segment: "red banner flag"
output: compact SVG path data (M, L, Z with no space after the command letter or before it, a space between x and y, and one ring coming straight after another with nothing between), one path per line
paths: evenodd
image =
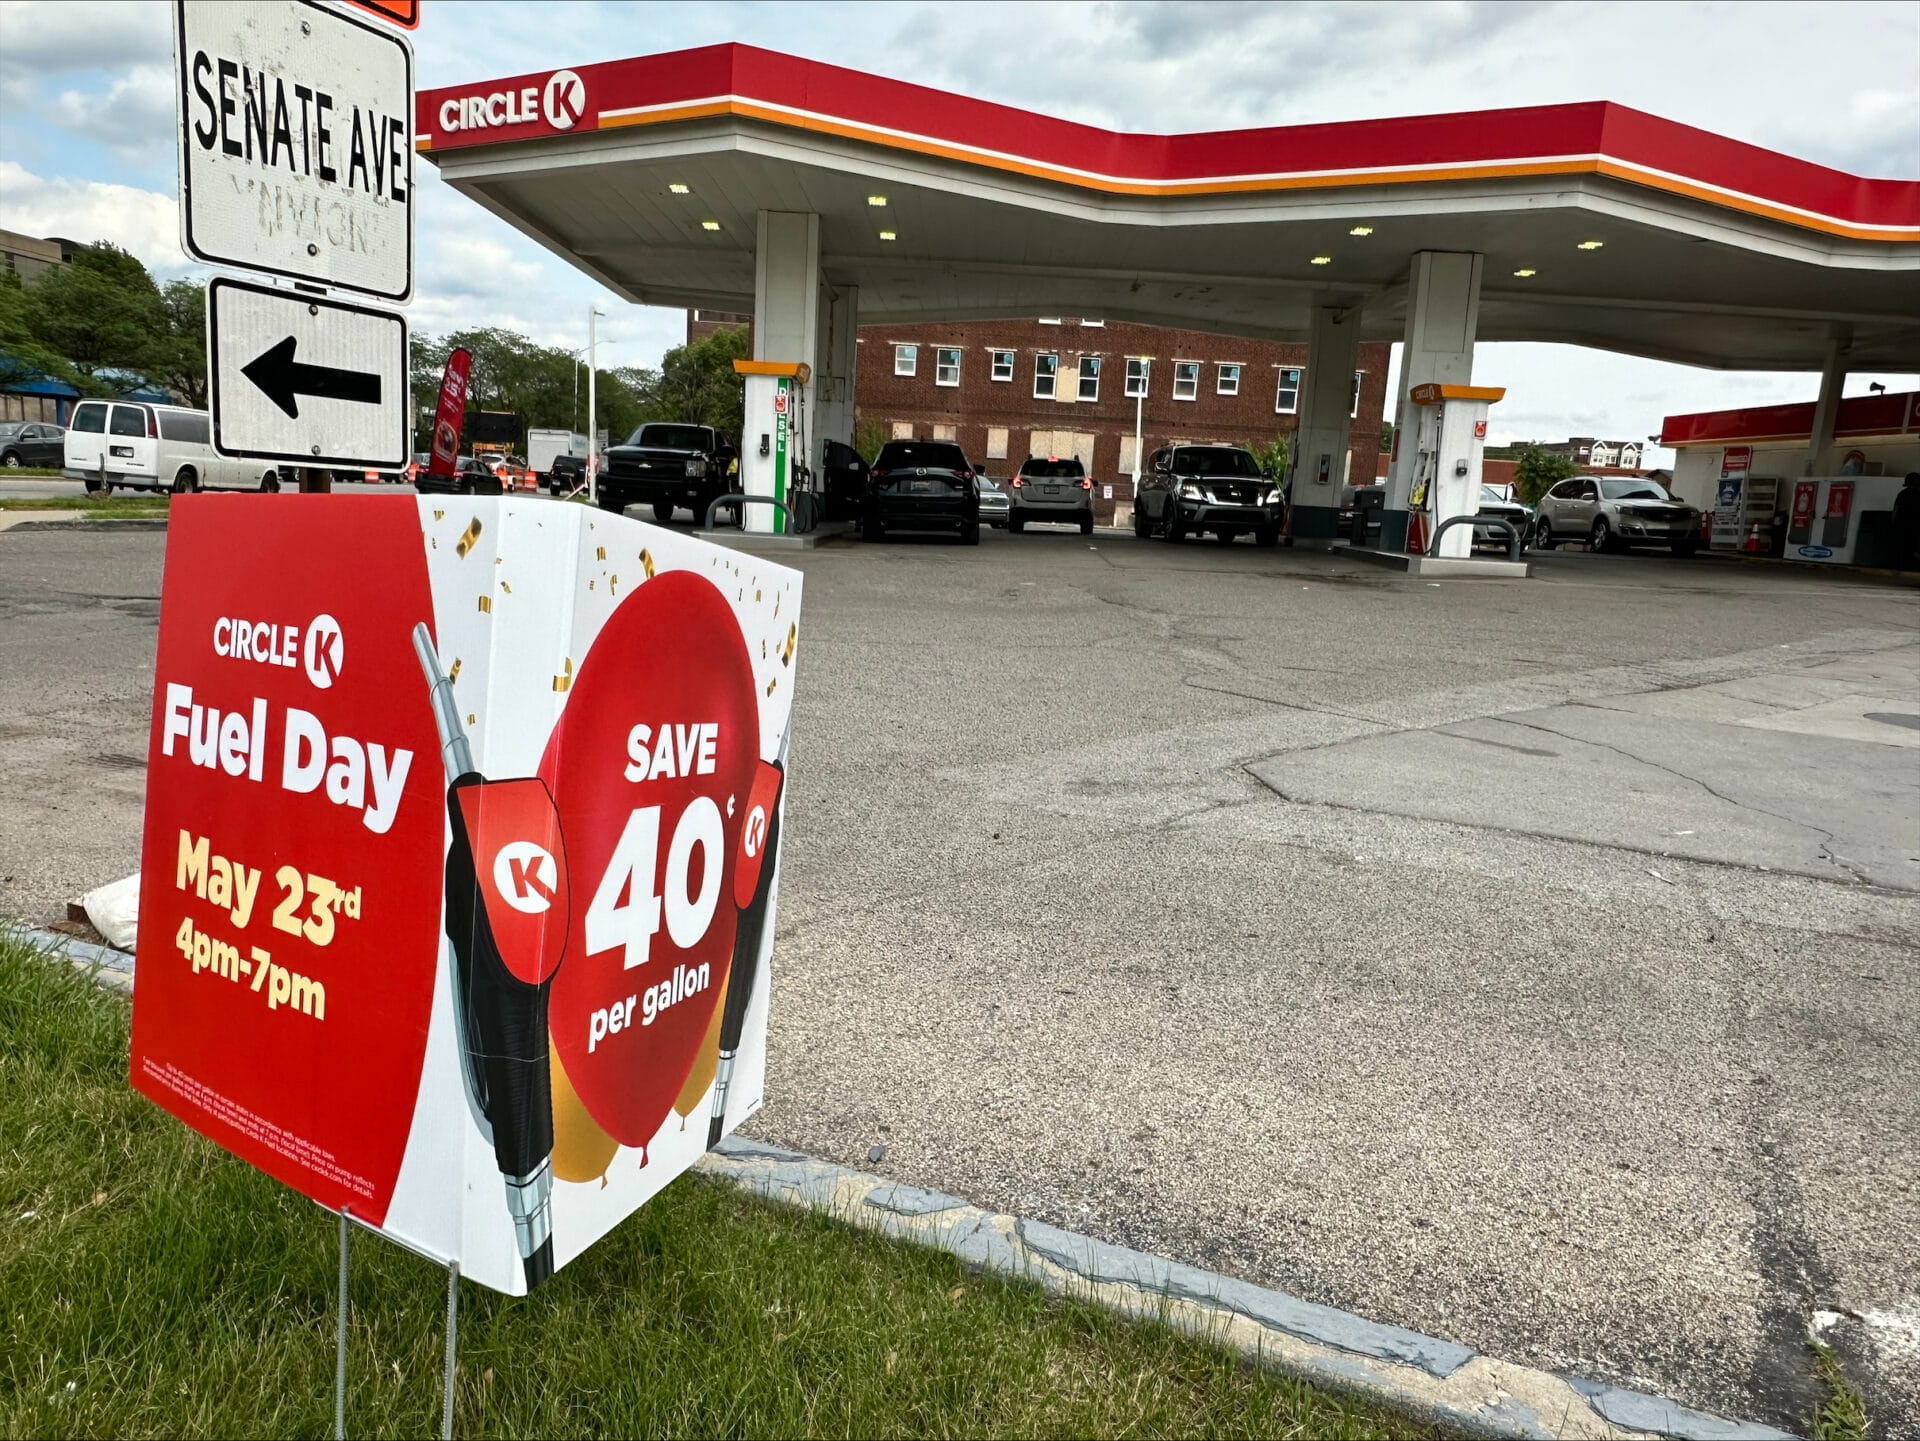
M452 479L455 473L466 405L471 356L467 350L458 347L449 354L440 391L433 433L428 475Z

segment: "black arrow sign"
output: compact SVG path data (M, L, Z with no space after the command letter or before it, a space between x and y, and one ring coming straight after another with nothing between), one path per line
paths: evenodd
M298 418L297 396L340 400L352 403L379 405L382 398L381 375L295 361L297 338L290 335L242 368L242 373L290 418Z

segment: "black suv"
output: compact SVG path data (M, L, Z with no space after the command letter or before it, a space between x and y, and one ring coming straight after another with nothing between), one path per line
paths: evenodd
M1231 543L1240 533L1251 533L1259 546L1275 546L1286 521L1286 502L1281 488L1265 476L1251 453L1239 447L1213 444L1168 446L1154 453L1134 500L1134 531L1142 539L1158 531L1169 541L1179 541L1187 535L1211 531L1221 544Z
M606 449L596 485L600 507L618 513L635 504L651 504L656 522L668 523L677 507L691 508L696 522L703 522L711 501L738 488L730 472L738 457L725 435L706 425L655 422L639 426L625 444Z
M415 490L425 494L502 495L505 487L499 476L478 457L458 456L453 477L434 476L424 467L418 470L414 480Z
M862 507L862 539L872 541L883 539L889 530L954 530L961 544L978 544L979 498L974 485L975 472L957 444L934 441L890 441L884 445L871 468Z

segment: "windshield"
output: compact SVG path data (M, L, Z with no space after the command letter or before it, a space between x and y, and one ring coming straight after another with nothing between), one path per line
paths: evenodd
M1609 500L1642 500L1667 501L1671 499L1670 495L1657 484L1640 480L1602 479L1600 483L1602 498Z
M1507 504L1509 499L1493 486L1483 484L1480 493L1481 503Z
M956 445L940 442L896 441L885 444L875 463L874 469L920 468L964 470L968 468L963 451Z
M975 480L976 490L983 494L992 493L999 493L1000 488L995 481L983 475L976 475Z
M1021 475L1028 477L1077 479L1084 475L1084 468L1076 457L1062 458L1030 458L1021 466Z
M1258 478L1261 474L1258 465L1250 454L1243 450L1228 448L1205 448L1193 447L1176 451L1172 465L1176 472L1184 475Z
M12 437L18 434L24 427L23 423L17 422L0 423L0 438Z
M676 450L705 451L709 448L711 432L701 426L654 423L641 426L627 442L631 445Z

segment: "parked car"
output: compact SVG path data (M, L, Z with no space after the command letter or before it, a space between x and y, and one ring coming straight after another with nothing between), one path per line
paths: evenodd
M1231 543L1240 533L1250 533L1259 546L1275 546L1284 527L1287 511L1283 490L1263 474L1253 455L1243 448L1220 444L1167 446L1155 452L1139 486L1134 505L1134 531L1142 539L1158 531L1165 539L1176 542L1188 535L1211 531L1220 543Z
M735 489L732 469L737 455L726 436L710 426L678 423L648 423L637 428L624 445L608 447L603 454L597 488L600 507L617 513L634 504L650 504L657 522L667 524L677 508L690 508L697 522L704 522L711 501Z
M859 517L865 492L869 467L858 451L843 442L827 440L823 448L824 491L823 496L823 518L829 520L853 520Z
M976 474L974 482L979 501L979 521L995 529L1008 528L1010 516L1010 500L1006 491L1002 489L996 481L982 474Z
M144 402L87 400L76 405L70 426L63 438L62 474L67 478L81 480L90 493L104 493L116 488L184 493L204 489L257 489L270 492L282 488L279 467L257 460L217 456L210 444L210 419L206 411Z
M10 469L19 467L60 468L64 463L64 429L52 423L12 421L0 424L0 465Z
M417 473L415 481L416 490L426 494L502 495L506 486L493 467L482 458L470 456L457 457L454 474L451 478L433 476L424 468Z
M1530 543L1535 514L1528 506L1509 498L1494 486L1483 484L1480 488L1480 497L1476 515L1480 518L1505 520L1514 527L1520 548L1523 552ZM1490 525L1475 524L1473 532L1474 544L1494 544L1505 548L1507 541L1506 533Z
M548 489L555 495L566 494L585 485L586 481L586 457L571 453L558 453L551 459L546 476Z
M1029 522L1076 524L1083 535L1093 531L1092 481L1077 457L1029 456L1011 480L1009 527L1011 533L1021 533Z
M1628 477L1578 476L1560 482L1547 491L1538 504L1534 532L1534 545L1545 550L1564 542L1585 541L1593 551L1624 550L1636 545L1662 545L1678 556L1690 556L1698 549L1701 512L1677 500L1655 481Z
M962 544L977 544L980 515L979 495L974 485L975 471L957 443L931 441L891 441L883 446L870 472L862 509L862 539L872 541L882 540L889 530L954 530Z

